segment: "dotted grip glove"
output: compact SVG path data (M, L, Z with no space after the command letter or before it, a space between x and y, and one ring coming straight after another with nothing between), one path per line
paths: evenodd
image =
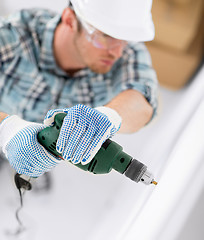
M62 112L67 114L64 119L57 142L56 149L62 155L65 160L69 160L75 164L80 163L84 165L89 163L93 158L96 154L105 140L109 138L115 134L119 130L121 123L121 118L116 111L110 108L106 107L99 107L94 109L84 105L79 104L75 106L70 108L50 110L45 117L44 124L48 126L52 126L54 119L55 115Z
M5 119L0 125L0 146L2 150L8 159L12 167L15 169L17 173L22 174L33 177L37 177L50 170L60 162L61 160L50 153L38 142L37 137L37 133L46 127L42 124L39 124L31 122L28 122L22 119L15 115L12 115Z

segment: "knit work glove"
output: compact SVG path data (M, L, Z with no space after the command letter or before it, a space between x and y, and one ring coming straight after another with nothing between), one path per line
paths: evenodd
M56 157L50 153L38 142L37 137L37 133L46 127L43 125L25 121L15 115L12 115L4 120L0 125L0 146L2 150L8 159L11 165L16 171L16 172L20 174L24 174L33 177L37 177L50 170L60 162L60 158Z
M54 116L59 113L63 112L67 114L64 119L57 142L56 149L62 155L65 160L69 160L76 164L80 163L84 165L89 163L93 158L96 154L105 140L109 138L115 134L119 130L121 123L121 118L116 111L110 108L106 107L99 107L94 109L84 105L79 104L73 107L69 108L50 110L45 117L44 124L51 127L54 121Z

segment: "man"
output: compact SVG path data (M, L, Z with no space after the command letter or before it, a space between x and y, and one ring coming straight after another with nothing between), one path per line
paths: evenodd
M76 163L88 164L106 139L112 136L117 132L130 133L137 131L149 122L155 114L157 105L156 93L157 89L156 75L151 66L151 61L145 46L140 42L152 40L154 35L154 29L151 17L151 0L110 1L106 0L71 0L71 4L64 11L61 17L47 10L23 10L8 18L1 20L0 25L0 111L0 146L11 164L18 173L37 177L53 168L61 159L49 153L37 142L37 133L47 125L52 125L54 117L57 113L62 112L66 114L57 143L56 149L66 160ZM44 121L45 126L41 123L48 109L55 109L48 112Z

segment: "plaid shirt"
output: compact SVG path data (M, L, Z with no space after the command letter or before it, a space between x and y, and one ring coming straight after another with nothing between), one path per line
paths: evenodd
M53 38L56 27L60 20L60 16L48 10L36 9L22 10L11 16L0 20L0 110L9 114L16 114L25 119L30 121L41 122L49 109L69 107L73 106L79 103L92 107L104 105L121 92L128 89L135 89L142 93L153 108L155 116L157 105L157 80L155 72L151 66L151 58L144 44L140 43L137 44L129 43L125 49L122 57L115 63L110 72L103 74L97 74L86 68L79 71L72 77L65 72L56 64L53 52Z

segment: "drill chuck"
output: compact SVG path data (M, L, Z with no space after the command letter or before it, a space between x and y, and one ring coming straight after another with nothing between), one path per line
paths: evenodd
M156 182L154 180L153 174L147 170L147 166L146 166L142 163L135 159L132 159L132 160L126 171L124 172L125 176L138 183L138 182L142 182L147 185L152 184L152 183L156 185Z

